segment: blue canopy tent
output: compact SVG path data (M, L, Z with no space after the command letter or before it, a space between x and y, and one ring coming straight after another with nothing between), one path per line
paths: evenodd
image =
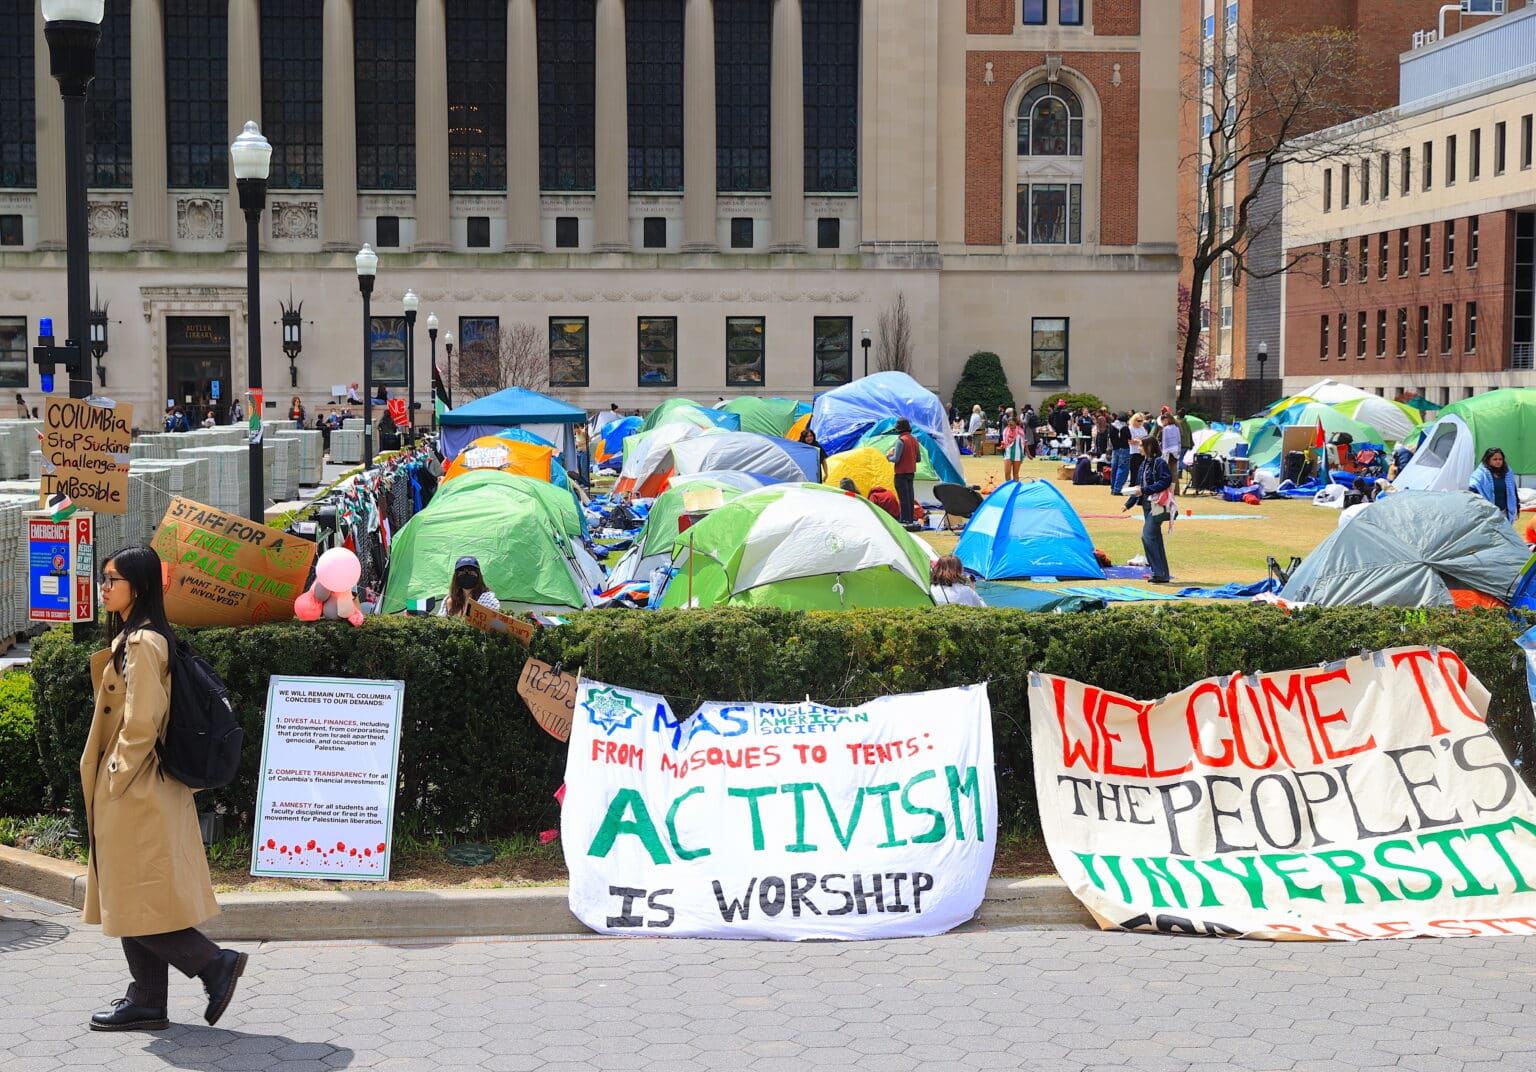
M1103 579L1104 574L1095 557L1092 541L1073 507L1055 487L1044 481L1019 482L1010 480L993 491L974 512L961 535L954 552L966 568L988 580L1040 577Z
M481 436L494 435L513 427L523 428L553 444L560 450L563 466L575 469L577 460L573 427L586 423L587 415L584 410L556 398L520 387L510 387L450 410L439 417L441 451L445 461L453 459L470 443Z

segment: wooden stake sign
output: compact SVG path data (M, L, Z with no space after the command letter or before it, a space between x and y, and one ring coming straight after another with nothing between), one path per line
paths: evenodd
M556 668L540 660L530 658L525 665L517 687L518 694L524 699L538 724L555 739L565 742L570 738L575 700L578 688L578 678L570 673L558 673Z
M530 645L535 628L532 624L486 607L472 600L467 607L465 616L469 624L484 631L511 636L518 641L526 648Z

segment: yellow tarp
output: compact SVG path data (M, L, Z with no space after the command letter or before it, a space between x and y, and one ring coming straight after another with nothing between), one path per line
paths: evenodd
M867 497L871 489L876 486L894 489L894 465L877 450L865 447L846 451L829 457L827 461L827 475L825 483L836 488L843 477L851 478L858 490L859 494Z

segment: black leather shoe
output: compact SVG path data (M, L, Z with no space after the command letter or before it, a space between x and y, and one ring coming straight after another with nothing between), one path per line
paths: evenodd
M245 969L249 957L246 953L223 949L214 963L203 974L204 984L209 1000L205 1013L205 1021L211 1026L216 1024L227 1008L233 996L237 982Z
M169 1027L166 1008L137 1005L125 997L114 1000L110 1007L93 1014L89 1024L90 1029L97 1031L163 1030Z

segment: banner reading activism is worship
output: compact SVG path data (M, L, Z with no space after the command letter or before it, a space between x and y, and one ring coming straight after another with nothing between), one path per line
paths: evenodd
M655 936L799 939L850 939L940 934L971 918L982 902L994 858L996 797L989 705L984 685L884 698L846 710L814 704L710 703L680 721L662 697L583 680L577 695L569 746L561 835L570 876L570 908L587 926L604 933Z
M1485 723L1489 694L1449 650L1417 647L1382 651L1318 668L1204 680L1159 701L1138 700L1060 677L1037 676L1030 689L1036 783L1043 831L1056 869L1104 928L1229 936L1360 940L1392 937L1536 934L1536 803Z

